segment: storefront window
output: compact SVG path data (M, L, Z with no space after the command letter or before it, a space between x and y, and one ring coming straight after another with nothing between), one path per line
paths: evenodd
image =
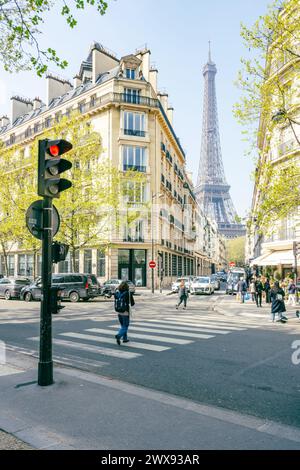
M105 252L102 250L98 249L97 252L97 276L104 277L105 275Z

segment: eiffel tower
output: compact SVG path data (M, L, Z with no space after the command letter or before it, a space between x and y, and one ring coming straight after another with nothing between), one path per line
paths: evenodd
M245 226L237 222L237 214L229 193L230 187L226 181L222 159L219 132L216 95L215 78L217 71L216 65L211 58L210 42L209 45L209 54L208 61L203 70L203 74L205 82L204 93L203 118L201 152L197 183L195 190L198 203L206 215L217 222L219 231L227 238L233 238L245 235Z

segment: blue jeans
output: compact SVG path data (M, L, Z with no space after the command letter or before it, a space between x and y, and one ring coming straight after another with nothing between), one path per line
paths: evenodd
M123 337L123 340L127 340L127 333L129 325L129 315L126 315L118 314L118 317L121 327L117 335L119 339Z

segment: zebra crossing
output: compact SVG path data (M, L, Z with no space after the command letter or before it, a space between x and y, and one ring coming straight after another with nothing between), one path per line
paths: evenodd
M178 312L176 316L166 313L150 317L146 315L130 322L129 331L130 342L120 346L116 345L115 335L118 329L117 321L107 318L104 326L103 319L93 317L92 321L95 325L80 331L67 331L57 334L53 339L53 344L75 352L79 354L86 352L95 354L95 359L102 356L127 360L136 359L150 352L155 353L163 353L177 347L184 347L197 342L217 340L217 338L255 328L266 327L266 322L260 322L256 319L225 318L216 314L203 315L195 314L182 314ZM38 342L40 337L31 337L27 340Z

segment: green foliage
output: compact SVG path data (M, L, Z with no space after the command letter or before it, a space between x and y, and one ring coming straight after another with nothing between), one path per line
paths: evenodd
M67 68L68 62L58 56L55 50L50 47L44 50L40 49L38 38L41 33L40 28L44 21L45 14L53 8L55 4L54 0L1 0L0 5L0 58L5 70L10 72L34 69L38 76L42 76L48 69L48 63L53 63L61 69ZM67 23L70 28L74 28L77 24L74 11L79 9L83 10L89 7L95 7L97 11L100 15L104 15L109 4L103 0L74 0L68 4L66 0L60 0L61 4L61 15L65 18Z
M102 147L100 135L92 129L89 119L74 111L69 117L65 116L50 129L39 135L32 144L30 151L25 156L21 146L15 146L8 149L0 147L0 244L5 257L11 249L16 247L35 252L40 249L40 241L34 238L28 231L25 224L25 213L30 204L37 199L37 182L38 140L46 138L51 139L63 138L73 143L73 149L64 156L72 162L73 167L62 175L72 182L72 187L61 193L60 198L52 200L59 211L61 219L61 226L57 236L58 240L69 245L74 264L76 251L88 247L106 247L110 245L112 236L118 237L118 230L125 223L132 224L146 211L150 211L146 204L142 204L137 207L133 204L124 205L125 194L130 202L132 198L132 192L137 193L133 186L143 184L146 176L136 171L120 172L118 168L113 167L110 161L102 155ZM124 183L130 182L129 190L127 184L125 189Z
M245 264L245 237L238 237L238 238L226 240L226 258L228 262L235 262L237 266L241 266Z

